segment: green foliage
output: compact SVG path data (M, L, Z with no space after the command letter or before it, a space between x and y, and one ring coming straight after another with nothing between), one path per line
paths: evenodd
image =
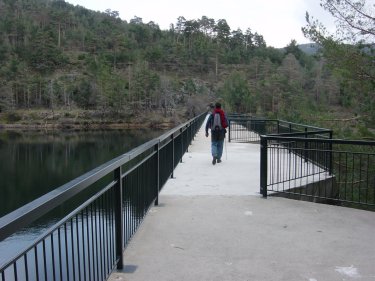
M373 43L375 39L374 22L375 12L374 8L367 1L339 0L335 1L331 0L321 0L321 6L327 11L336 19L337 27L336 34L330 34L322 24L307 13L306 18L307 25L302 29L306 37L311 39L322 46L322 53L328 65L340 83L340 94L339 98L341 105L351 109L364 115L367 125L374 127L373 108L373 100L375 100L375 76L374 59L375 51Z
M52 72L58 68L63 67L67 63L67 59L62 52L56 45L55 39L51 30L48 32L38 32L35 36L31 38L31 42L29 47L28 58L29 63L31 67L38 72L45 74L49 72Z
M244 113L251 112L254 107L253 96L250 91L248 84L244 75L238 72L233 72L224 82L223 87L219 90L220 95L226 102L230 110L234 112L240 113Z
M363 138L375 139L375 133L370 131L367 127L362 124L358 126L358 132L362 139Z
M296 121L311 120L312 116L321 115L333 106L360 116L364 126L375 127L374 70L373 65L374 47L360 43L354 45L344 44L321 34L316 23L310 20L310 29L304 28L305 32L323 46L321 53L314 57L302 52L294 40L283 50L268 47L262 35L250 30L232 30L224 18L217 20L203 16L198 20L179 17L169 30L161 30L155 22L144 23L141 18L135 17L128 23L120 19L117 11L107 10L103 13L93 11L61 1L39 0L0 0L0 110L24 108L79 108L100 110L113 113L124 111L134 115L143 111L162 110L165 117L182 105L197 109L200 103L209 102L219 96L224 99L226 110L278 117Z
M23 118L18 114L13 112L9 112L4 115L5 121L9 123L13 123L21 120Z
M70 90L72 94L72 98L75 103L80 107L86 109L94 107L96 105L95 92L90 82L87 78L83 78L78 81L77 81L75 85L72 85Z

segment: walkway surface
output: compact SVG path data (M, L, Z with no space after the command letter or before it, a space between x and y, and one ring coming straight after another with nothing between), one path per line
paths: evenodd
M259 194L259 144L249 144L227 143L227 154L224 148L223 162L212 166L210 155L210 141L201 130L174 172L175 179L169 180L162 190L159 199L159 206L153 206L124 253L124 270L112 273L110 280L138 281L143 280L195 280L229 280L233 281L258 280L306 280L310 281L333 280L375 280L375 213L371 212L273 197L264 200Z

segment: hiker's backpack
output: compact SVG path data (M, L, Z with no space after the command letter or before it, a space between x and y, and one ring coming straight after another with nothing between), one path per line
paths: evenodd
M220 113L215 113L213 116L213 122L211 128L211 132L212 140L215 141L224 140L225 136L225 131L222 125Z
M213 117L213 121L212 130L222 130L221 118L219 113L215 113Z

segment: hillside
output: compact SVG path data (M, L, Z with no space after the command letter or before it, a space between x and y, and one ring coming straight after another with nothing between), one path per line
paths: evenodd
M322 47L317 44L313 43L309 43L305 44L299 44L298 47L305 53L309 55L314 55L318 53L321 48Z
M252 31L232 30L225 19L216 20L203 16L199 19L186 19L182 16L167 30L161 30L155 22L144 23L136 17L128 22L122 21L116 11L96 12L58 0L0 0L0 124L4 126L44 126L56 124L63 127L89 127L113 125L134 126L171 126L205 109L208 103L218 98L222 99L227 110L283 118L295 121L319 123L316 116L330 115L321 119L329 119L338 112L344 112L347 117L360 116L351 131L358 131L358 126L374 128L374 103L369 94L374 89L363 83L359 86L340 77L323 58L315 58L308 54L315 49L310 46L299 46L293 41L282 51L267 46L262 35ZM347 125L343 124L342 132Z

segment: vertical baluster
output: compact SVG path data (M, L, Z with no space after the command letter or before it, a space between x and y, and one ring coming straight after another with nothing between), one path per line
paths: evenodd
M154 170L156 174L155 177L156 182L155 183L155 196L154 194L155 202L155 206L159 205L158 204L159 193L160 185L159 187L160 181L160 142L159 142L155 145L155 149L157 152L155 156L155 165Z
M70 230L71 244L72 262L72 275L73 279L71 280L76 280L75 258L74 243L74 231L73 218L71 218L70 221L70 225L71 229Z
M366 204L368 204L369 194L369 178L370 162L370 154L367 154L367 159L366 176ZM373 196L372 196L374 201L372 202L374 205L375 201L375 190L373 192ZM373 187L375 188L375 186Z
M59 263L60 280L61 281L63 280L63 271L62 267L63 269L62 262L62 255L61 240L62 242L61 237L61 227L59 227L58 230L58 247Z
M110 192L110 190L108 190L104 195L105 214L105 218L104 222L105 228L104 226L105 237L104 244L105 242L106 253L106 257L105 261L106 265L106 277L109 272L110 272L110 268L112 267L109 260L110 256L109 252L110 250L109 246L110 242L110 238L108 234L108 226L110 222L109 217L110 212L109 209L108 196L108 192Z
M80 246L79 239L80 241L79 228L79 215L78 213L75 217L76 225L76 237L77 243L76 241L77 253L77 266L78 280L81 281L81 274L82 270L81 265L81 257Z
M104 229L103 227L104 232L103 236L104 240L103 241L105 257L104 256L105 272L105 277L106 277L109 271L108 268L110 268L110 265L108 260L109 256L109 250L108 243L109 245L108 228L108 222L109 224L108 217L108 212L109 214L107 198L108 193L107 191L104 195L103 193L103 206L104 204L103 213L104 211L103 217L104 225L103 223Z
M341 184L342 179L341 162L341 158L342 154L339 150L338 153L338 157L339 155L338 164L338 180L337 178L339 193L339 200L343 199L342 198L342 182Z
M17 281L18 279L17 264L17 262L14 262L12 266L13 266L14 280Z
M98 220L99 230L98 228L99 234L99 253L98 258L100 265L100 275L103 280L104 278L103 258L102 260L103 254L103 250L102 243L103 245L102 228L102 211L103 213L102 206L102 195L99 199L98 197L98 211L97 209Z
M92 251L93 257L93 266L94 276L94 280L99 280L99 273L98 254L97 235L97 217L96 202L93 202L92 205L92 223L91 221L92 227L92 243L93 247Z
M109 214L109 228L110 248L110 260L111 268L114 264L114 260L115 261L114 257L115 245L113 239L114 215L113 217L114 208L113 210L114 204L112 204L111 198L113 198L114 190L115 186L110 189L110 193L108 197L107 198L107 205L108 203L110 213ZM123 242L123 232L124 234L123 230L120 235L121 242L122 240ZM122 207L120 211L121 213L120 214L122 214L123 210L123 208ZM122 219L121 218L122 222L124 217L125 216L121 215ZM121 231L122 229L122 224L120 227ZM121 201L123 201L123 198L120 198ZM122 180L120 177L120 181Z
M106 213L105 198L105 194L102 194L101 198L100 200L102 205L101 218L102 222L101 231L102 250L101 261L102 259L103 269L103 278L107 277L106 276L107 260L107 255L106 246L107 242L106 237Z
M90 217L91 223L90 221L91 229L91 251L92 271L92 276L94 280L97 280L99 278L97 274L98 267L96 265L95 267L96 255L97 255L95 251L96 247L95 242L95 235L96 231L94 231L94 224L95 226L94 218L96 221L96 215L94 214L95 208L95 203L91 203L90 208Z
M86 269L86 256L85 233L85 227L84 223L85 219L84 217L84 213L87 209L87 206L85 209L81 211L81 225L82 233L81 231L82 239L82 254L83 264L81 269L83 272L83 280L87 280Z
M344 184L345 188L345 200L347 200L347 189L348 173L348 154L346 151L345 156L345 166L344 164L345 170L345 180Z
M90 226L92 230L92 204L89 204L91 205L86 208L86 216L87 222L86 220L87 236L87 250L88 268L89 268L88 275L89 280L95 280L94 276L94 272L93 257L92 259L93 254L90 253L90 247L93 243L93 237L91 233L91 239L90 238ZM90 206L90 215L89 212L89 208ZM91 244L90 241L90 239L91 240ZM91 248L92 250L93 248L91 247ZM91 266L92 263L92 268Z
M26 254L25 252L24 257L24 264L25 270L24 268L25 276L25 280L28 281L29 281L28 266L27 252ZM4 276L2 280L5 281L5 280Z
M260 178L261 193L266 199L267 195L267 156L267 140L263 138L261 138L261 160L260 169L261 173Z
M175 177L174 176L174 167L175 151L175 141L174 134L171 135L172 141L172 151L171 155L172 159L171 164L172 162L172 166L171 173L172 171L171 175L171 178Z
M56 280L56 272L55 257L54 240L53 235L54 237L54 233L51 233L50 235L51 243L51 247L52 263L52 274L53 280Z
M354 192L355 184L355 176L354 178L355 170L355 155L356 154L352 153L352 167L351 172L352 176L351 183L351 189L352 193L351 202L356 201L355 198L355 190Z
M37 246L34 246L34 251L35 265L35 269L36 279L37 281L41 280L39 278L39 263L38 259Z
M68 246L67 229L67 223L64 223L64 229L65 245L65 250L66 266L66 270L67 280L69 281L70 279L70 274L69 267L70 269L69 258Z
M43 257L44 273L44 280L48 281L46 280L48 279L47 277L47 267L46 254L46 250L45 239L43 239L42 244Z
M359 157L359 178L358 195L358 202L361 203L362 203L361 200L361 195L362 189L361 191L362 181L362 153L358 155Z

